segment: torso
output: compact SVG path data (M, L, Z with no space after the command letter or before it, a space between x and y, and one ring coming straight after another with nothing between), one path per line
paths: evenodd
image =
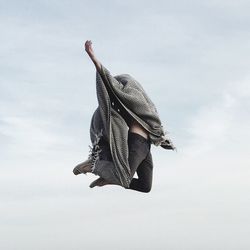
M136 133L142 136L147 139L148 139L148 131L147 131L130 115L128 113L110 92L111 104L112 108L114 108L125 120L129 128L129 131Z

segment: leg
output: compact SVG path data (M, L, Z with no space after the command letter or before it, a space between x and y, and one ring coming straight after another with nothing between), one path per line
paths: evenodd
M142 162L137 169L138 180L137 178L133 178L130 184L129 189L131 189L143 192L150 192L152 186L153 172L153 164L151 152L149 152L147 156Z
M129 132L128 135L128 140L129 156L128 160L131 172L131 182L132 180L134 175L141 163L143 162L150 152L151 145L148 139L145 138L139 134L133 132ZM146 167L148 173L145 175L143 166L148 162L148 167L149 166L153 165L150 163L150 156L145 162L141 168L143 170L139 170L139 174L141 177L140 181L140 185L144 187L138 187L139 191L145 192L149 192L148 188L150 181L150 177L152 174L152 172L150 176L150 168ZM110 183L104 179L103 178L99 178L89 185L91 186L89 187L99 186L103 186L109 184L113 184L115 183ZM147 183L141 183L141 182L145 181ZM134 189L137 190L135 186L134 185Z
M150 150L150 144L147 139L138 134L133 132L129 132L128 135L128 140L129 156L128 160L131 172L131 181L138 167L146 157L148 154Z
M142 137L142 136L135 133L129 133L128 139L129 153L129 163L131 171L131 182L129 188L135 190L143 192L148 192L151 190L152 180L152 173L153 167L152 156L150 151L151 147L151 145L148 140ZM134 178L133 177L135 173L136 171L139 178L138 179Z

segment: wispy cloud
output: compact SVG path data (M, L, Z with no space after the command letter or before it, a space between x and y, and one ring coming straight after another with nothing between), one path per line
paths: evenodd
M200 107L197 113L193 114L188 125L187 130L190 136L190 140L185 150L189 154L195 155L201 153L205 153L211 150L216 150L224 151L229 147L237 151L244 150L244 146L248 145L244 141L244 137L249 137L250 133L248 127L250 123L250 119L247 115L250 106L248 101L250 97L248 83L250 78L246 78L244 81L231 83L222 91L221 95L214 98L213 102Z
M0 79L0 128L1 170L0 193L4 204L0 209L3 219L0 226L1 235L7 235L0 242L3 249L56 249L80 249L83 245L82 238L84 234L84 248L91 249L107 248L112 249L140 249L212 249L216 248L239 249L249 249L247 234L249 227L248 213L249 167L250 88L249 81L249 1L188 1L131 1L109 0L104 2L92 1L66 1L7 1L0 9L1 48ZM162 121L178 149L177 153L153 147L154 173L152 194L147 195L110 186L98 189L89 189L88 184L97 176L73 176L72 171L73 166L88 157L89 131L90 120L97 103L95 92L95 70L83 49L83 41L91 39L99 59L113 74L128 73L138 79L155 103L160 114ZM121 235L128 240L120 244Z

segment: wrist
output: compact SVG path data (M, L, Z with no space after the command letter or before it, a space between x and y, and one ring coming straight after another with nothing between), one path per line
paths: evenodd
M94 64L97 64L98 62L97 57L96 59L95 55L91 54L93 55L89 55L91 59Z

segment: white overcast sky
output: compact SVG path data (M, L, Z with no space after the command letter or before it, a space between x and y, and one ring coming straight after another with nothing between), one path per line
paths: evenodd
M246 250L250 249L250 146L250 1L212 0L141 1L123 0L90 1L82 0L0 1L0 173L0 248L7 250L80 249L145 250ZM101 62L113 75L128 73L140 82L156 105L163 124L177 148L177 153L153 146L152 150L154 165L153 187L150 193L145 194L115 186L91 189L87 186L98 176L74 176L72 170L75 165L87 158L90 144L89 131L90 119L97 106L95 87L95 69L82 48L86 40L92 40L95 52Z

